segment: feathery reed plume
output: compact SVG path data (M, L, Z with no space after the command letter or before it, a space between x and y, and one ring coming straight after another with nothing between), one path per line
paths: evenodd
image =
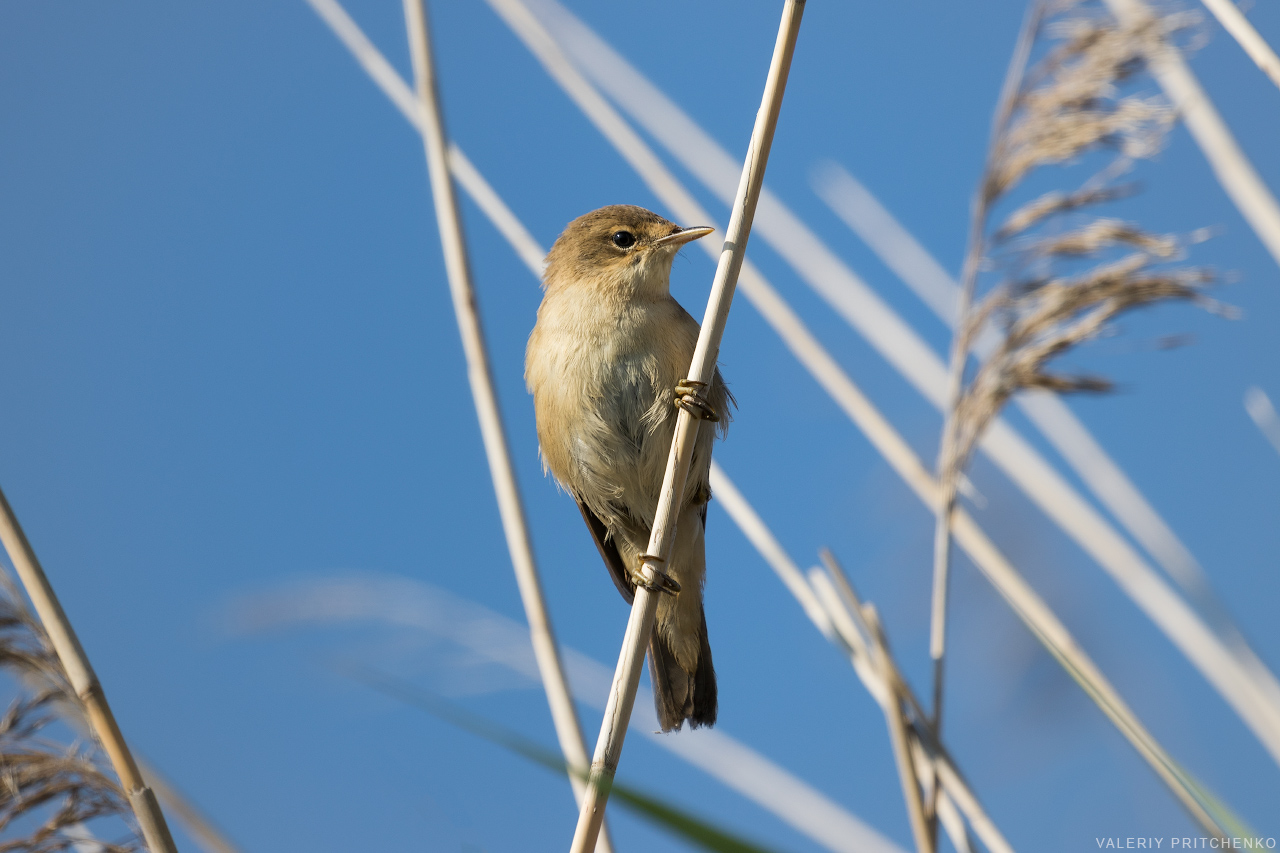
M46 826L56 828L66 839L49 836L44 846L22 846L30 841L16 842L0 841L0 852L12 850L44 853L80 847L60 845L73 842L86 844L84 821L115 815L127 821L131 809L121 787L109 772L103 771L102 758L81 702L75 694L38 618L27 606L8 571L0 567L0 666L27 688L27 695L15 698L0 726L0 832L17 821L18 814L33 811L39 804L33 791L22 789L29 781L10 786L8 773L12 767L25 767L29 779L40 779L39 770L60 769L62 776L56 785L65 789L63 805ZM176 814L200 846L210 853L237 853L237 848L223 836L200 811L140 758L138 762L157 797ZM55 760L45 760L42 766L21 733L35 734L56 717L80 734L88 736L94 748L70 746L48 750L51 741L36 741L35 750L45 749ZM104 853L138 849L134 841L109 844L93 838L92 844ZM31 718L37 709L42 716Z
M19 853L63 853L82 843L84 822L114 816L127 821L130 809L126 795L103 760L96 743L60 743L44 730L61 717L78 729L83 727L83 710L38 620L26 606L6 572L0 571L0 667L8 671L20 686L20 692L0 719L0 835L19 828L26 834L16 838L0 838L0 851ZM133 832L125 828L122 839L113 844L94 840L105 853L128 853L139 848Z
M1179 606L1162 578L1119 538L1119 532L1069 488L1065 480L1039 466L1035 450L1022 443L1009 425L997 419L988 429L980 446L994 460L1025 454L1019 468L1002 467L1012 480L1026 488L1033 482L1058 491L1057 511L1042 501L1041 506L1117 582L1119 587L1175 644L1226 699L1276 760L1280 760L1280 729L1275 712L1280 683L1249 644L1223 601L1215 594L1204 568L1116 461L1100 445L1059 396L1048 392L1016 396L1013 401L1101 502L1183 590L1200 614ZM836 214L949 326L955 326L959 286L934 258L859 181L833 162L814 170L811 185ZM1043 196L1043 201L1024 206L1022 224L1053 210L1071 211L1087 200L1107 201L1132 193L1133 184ZM973 349L980 358L996 350L1002 338L996 327L990 325L975 338ZM1042 492L1027 490L1034 501ZM1063 499L1073 504L1069 513Z
M18 853L57 853L75 849L83 842L73 830L96 818L119 815L129 810L123 793L109 771L100 766L89 752L75 745L62 745L41 737L41 730L55 718L47 706L58 699L52 691L14 700L0 722L0 833L26 821L39 823L24 838L0 841L0 850ZM122 853L138 849L134 843L114 844L94 840L103 853Z
M930 650L934 661L934 724L941 723L951 529L958 480L984 430L1015 392L1036 387L1062 393L1108 391L1110 383L1102 378L1049 371L1048 365L1071 349L1097 336L1114 317L1139 307L1175 299L1208 303L1201 291L1212 279L1204 270L1167 265L1181 256L1182 240L1112 219L1098 218L1055 232L1050 226L1128 191L1109 184L1135 160L1156 154L1175 115L1163 100L1125 91L1152 53L1188 24L1185 16L1173 14L1121 23L1081 2L1052 7L1039 1L1029 13L997 111L987 163L974 200L968 248L962 273L959 321L953 343L948 401L937 469L942 498L936 516ZM1074 161L1102 148L1116 152L1109 166L1074 193L1049 192L1020 207L988 236L990 212L1035 169ZM964 375L973 341L990 319L1001 322L1004 337L966 385ZM1002 271L1004 282L973 307L978 277L984 264ZM1043 34L1053 41L1042 60L1028 70L1025 65L1032 45Z

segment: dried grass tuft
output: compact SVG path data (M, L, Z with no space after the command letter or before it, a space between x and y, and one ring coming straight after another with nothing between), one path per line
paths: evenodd
M1113 148L1129 159L1147 158L1160 150L1165 136L1176 117L1174 110L1162 97L1122 93L1124 85L1145 68L1145 57L1186 27L1192 20L1180 14L1149 18L1127 25L1119 25L1110 16L1075 3L1058 6L1057 13L1070 9L1068 15L1051 20L1040 28L1043 35L1058 42L1023 78L1006 123L994 141L988 167L981 190L989 204L1008 192L1037 167L1068 162L1095 148ZM1038 17L1042 21L1056 12L1042 3Z
M980 267L1003 272L1005 280L965 314L956 348L966 359L973 339L992 320L999 321L1004 338L967 385L961 382L948 417L950 435L939 458L940 480L951 483L961 475L982 432L1013 394L1026 389L1099 393L1112 389L1109 379L1054 372L1047 365L1103 332L1115 317L1137 308L1179 299L1213 307L1202 291L1216 279L1208 270L1174 264L1199 237L1153 233L1131 222L1087 214L1097 206L1134 193L1133 184L1112 184L1113 178L1160 151L1177 114L1163 98L1132 90L1143 78L1146 57L1160 52L1198 19L1184 13L1169 13L1122 24L1089 1L1038 6L1036 37L1052 42L1043 58L1023 74L997 125L975 209L981 219L967 286L972 294ZM987 213L1037 168L1074 163L1100 149L1114 154L1105 168L1075 191L1049 191L1017 209L988 239L984 234Z
M1049 43L1040 61L1023 72L1017 59L995 125L986 169L975 202L975 221L964 285L968 293L953 362L958 377L939 460L939 477L953 506L955 485L983 431L1012 395L1023 389L1048 389L1059 392L1106 392L1112 385L1106 378L1050 371L1049 363L1102 333L1117 316L1137 308L1174 300L1214 305L1201 291L1215 279L1204 269L1175 265L1198 235L1187 238L1151 232L1134 223L1088 214L1094 207L1134 193L1133 184L1115 185L1113 179L1160 150L1177 114L1163 98L1136 90L1146 68L1145 58L1164 49L1197 19L1183 13L1168 13L1121 24L1092 2L1040 3L1031 11L1029 41ZM1113 152L1106 167L1075 191L1050 191L1019 207L990 235L985 234L989 211L1039 167L1075 164L1094 151ZM961 379L971 343L990 320L1000 323L1004 340L966 385ZM981 269L1000 271L1005 280L974 306L975 283ZM1021 58L1030 53L1029 43L1020 47Z
M0 571L0 666L13 676L20 692L0 719L0 853L63 853L84 844L83 823L112 816L128 821L131 811L128 800L96 744L63 743L48 734L48 727L61 719L83 729L81 707L42 628L6 573ZM136 836L126 825L122 840L112 843L95 839L93 844L104 853L131 853L140 849Z
M975 196L959 308L960 321L952 351L948 404L938 460L939 497L935 534L931 651L934 662L934 728L941 726L951 528L958 483L983 432L1015 393L1034 388L1064 393L1105 392L1113 387L1106 377L1065 373L1051 366L1065 354L1106 332L1116 318L1134 309L1177 300L1215 306L1202 291L1216 279L1209 271L1180 264L1188 245L1201 239L1152 232L1137 224L1095 214L1096 207L1134 193L1134 185L1113 183L1139 160L1158 154L1177 113L1165 99L1142 91L1147 57L1165 53L1196 19L1182 13L1165 13L1119 22L1094 2L1036 3L1028 16L997 108L986 167ZM1092 162L1105 157L1105 166L1076 189L1049 191L1018 207L998 228L989 229L990 212L1038 169ZM965 382L971 343L993 323L1001 333L999 344ZM981 301L974 299L980 274L986 271L998 282ZM1041 57L1033 66L1027 61L1038 46Z
M1151 251L1133 253L1118 261L1098 265L1081 275L1025 285L1019 291L1003 288L992 293L967 320L965 334L971 338L991 317L1003 315L1004 337L999 347L981 366L958 400L953 416L956 423L956 438L952 457L944 461L944 473L954 477L964 468L981 434L1013 394L1021 390L1037 388L1063 393L1111 391L1112 383L1104 377L1051 372L1048 364L1073 348L1098 336L1111 320L1127 311L1157 303L1176 300L1213 304L1203 296L1203 288L1214 280L1209 272L1197 268L1153 269L1152 261L1176 252L1179 244L1170 239L1102 220L1087 228L1057 239L1054 255L1094 255L1105 245L1125 243L1147 246Z

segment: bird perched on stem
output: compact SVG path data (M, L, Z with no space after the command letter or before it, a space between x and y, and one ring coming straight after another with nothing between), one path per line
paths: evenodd
M571 221L549 252L544 277L545 292L527 348L525 378L534 399L538 437L545 468L574 496L617 588L630 604L641 572L673 438L679 405L711 422L700 428L677 520L675 540L658 585L662 592L648 652L657 713L663 732L680 728L687 719L693 728L715 724L717 693L702 598L705 569L704 534L712 440L727 427L731 398L718 371L708 389L686 380L701 327L669 294L669 278L674 257L682 245L713 232L709 227L682 228L641 207L615 204Z

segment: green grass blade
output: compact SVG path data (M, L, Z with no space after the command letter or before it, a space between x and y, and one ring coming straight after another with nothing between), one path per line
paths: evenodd
M406 704L424 711L485 740L503 747L550 770L568 775L577 772L568 766L561 755L491 721L484 719L437 695L404 681L360 665L344 663L334 666L339 673ZM714 853L779 853L773 848L767 847L729 832L662 799L615 780L611 789L612 798L642 818L704 850Z

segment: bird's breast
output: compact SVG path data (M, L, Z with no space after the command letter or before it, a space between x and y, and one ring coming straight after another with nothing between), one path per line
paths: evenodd
M549 295L541 309L526 359L526 378L535 399L539 437L544 459L552 473L576 495L613 499L656 490L661 481L675 419L673 387L689 366L698 327L676 304L674 312L662 305L626 305L603 311L600 305L560 304Z

